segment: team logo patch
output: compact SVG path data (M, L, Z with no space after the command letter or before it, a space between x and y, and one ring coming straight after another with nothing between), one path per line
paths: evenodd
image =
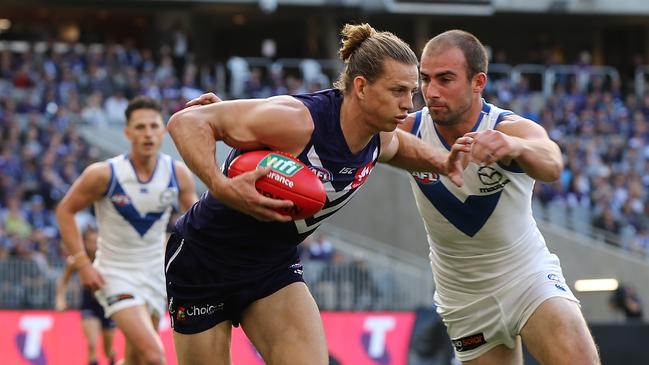
M439 174L430 172L411 172L411 174L415 180L419 183L426 184L430 184L435 183L439 181Z
M358 169L357 169L352 186L353 189L358 187L362 185L369 176L373 168L373 162L370 162Z
M107 297L106 301L108 305L112 305L123 300L134 299L134 295L128 294L123 293L125 294L119 294Z
M111 202L112 202L117 206L123 206L127 205L131 203L131 201L128 195L121 193L117 193L110 197Z
M328 182L332 180L332 175L330 171L323 167L311 166L309 166L309 169L324 183Z
M504 189L505 185L506 185L512 181L504 177L501 172L489 166L483 166L479 168L477 173L480 180L483 185L487 186L479 189L481 193L489 193L500 190Z
M265 167L267 166L272 168L272 170L282 175L289 177L294 175L304 167L297 162L288 157L278 154L270 153L263 159L259 162L258 167Z
M549 280L556 281L561 283L563 282L559 277L559 276L553 273L549 274L548 273L547 277Z
M304 274L303 273L303 265L299 263L296 263L289 266L289 269L293 270L294 273L300 275Z
M493 168L489 166L481 166L478 171L478 176L481 182L485 185L491 186L497 184L501 181L503 176L500 172Z
M459 352L468 351L476 348L482 345L487 343L482 332L478 334L476 334L461 338L452 340L452 343L458 353Z
M182 321L186 320L185 307L181 306L179 306L175 316L176 320L181 321Z

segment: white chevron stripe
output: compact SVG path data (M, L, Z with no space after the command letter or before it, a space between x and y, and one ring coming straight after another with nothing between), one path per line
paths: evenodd
M352 179L352 182L340 191L336 191L331 182L323 183L327 192L328 201L333 201L343 196L348 193L354 181ZM336 211L344 206L362 187L362 184L346 198L338 203L322 210L316 213L313 217L316 218L323 216ZM324 219L308 226L305 220L293 221L299 234L304 233L314 229L321 225L326 219ZM309 162L316 167L324 168L320 159L313 146L312 146L307 155ZM377 160L379 149L376 148L373 152L373 161Z

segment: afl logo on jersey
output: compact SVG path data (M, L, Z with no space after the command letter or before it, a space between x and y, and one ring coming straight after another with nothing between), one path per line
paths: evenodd
M309 168L323 183L330 182L332 179L332 175L330 171L323 167L313 166L309 166Z
M373 162L370 162L365 165L364 166L357 169L352 186L353 189L358 187L362 185L370 174L373 168Z
M110 199L113 204L117 206L123 206L127 205L131 203L131 201L128 195L121 193L115 193Z
M411 172L411 174L416 181L417 182L423 184L430 184L435 183L439 181L439 174L435 173L427 172Z
M177 195L178 193L176 189L174 188L167 188L160 193L159 198L160 203L162 207L166 207L175 203L177 199Z

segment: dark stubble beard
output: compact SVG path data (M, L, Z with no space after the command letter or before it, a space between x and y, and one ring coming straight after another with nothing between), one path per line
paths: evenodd
M435 124L442 126L452 126L461 123L464 115L468 112L471 107L471 99L469 98L466 103L461 104L457 108L453 109L447 106L447 112L444 116L435 114L434 110L429 109L429 111Z

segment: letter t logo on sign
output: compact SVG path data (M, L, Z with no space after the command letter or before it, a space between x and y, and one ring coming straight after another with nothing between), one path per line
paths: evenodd
M44 332L52 328L52 320L51 316L38 316L29 315L21 317L19 325L21 330L26 331L26 336L24 348L22 350L23 356L27 359L35 359L40 355L42 347L42 338Z
M366 319L364 323L364 329L370 332L370 339L368 349L369 356L376 359L382 357L385 351L386 339L386 334L395 328L396 323L394 317L380 316L382 317L371 316Z

